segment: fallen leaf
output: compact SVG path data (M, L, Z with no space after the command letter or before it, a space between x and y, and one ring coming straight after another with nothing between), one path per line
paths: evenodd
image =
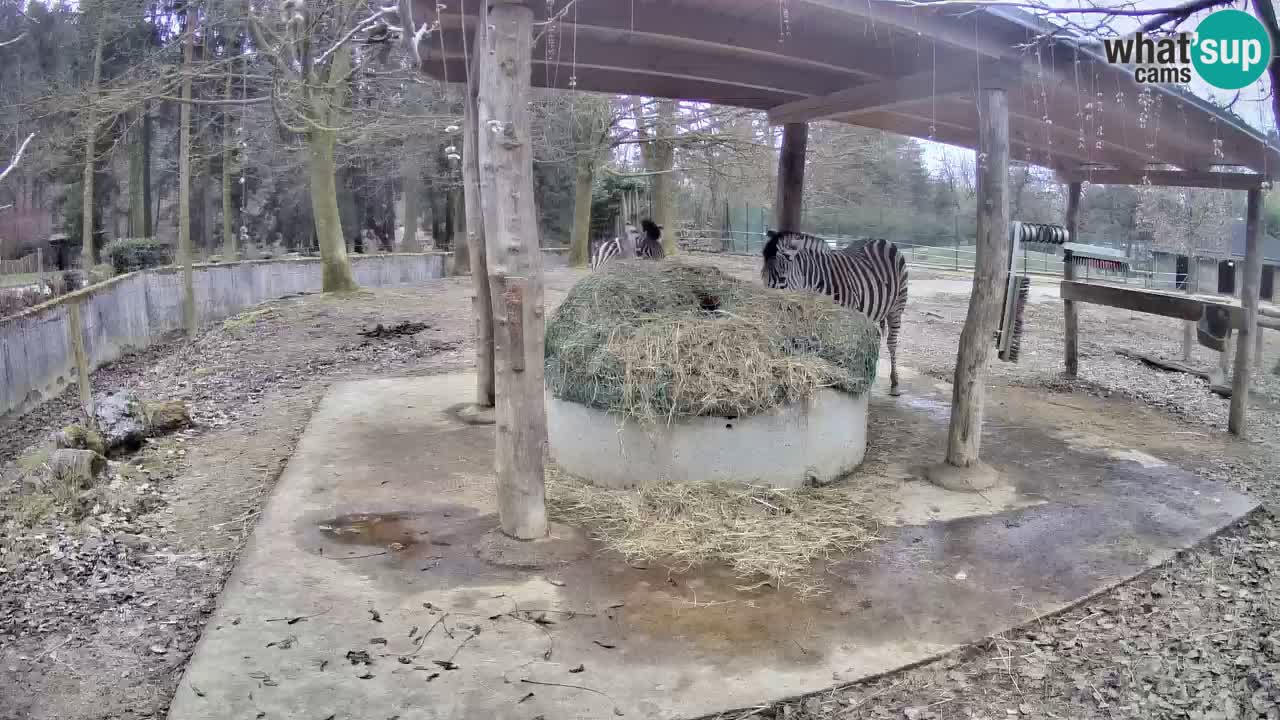
M388 642L386 638L379 637L375 637L370 639L370 644L376 644L387 645Z
M358 679L363 679L365 680L373 678L374 676L371 672L366 669L364 673L356 676Z
M380 614L376 609L370 609L369 611L371 618L373 622L381 623L382 621Z
M446 670L456 670L459 666L451 661L434 660L433 663L438 666Z
M440 673L436 672L438 673L431 673L426 679L427 683L439 677Z
M411 629L408 634L408 637L411 639L418 633L419 627L415 625Z
M398 657L398 662L402 664L411 664L412 660L409 657L403 656Z
M191 685L192 691L199 697L205 697L205 692L193 685Z
M535 694L533 692L529 692L518 701L517 700L517 704L520 704L534 697Z
M348 650L345 657L350 661L352 665L363 664L367 665L371 664L371 659L367 651Z
M568 671L570 673L581 673L585 671L585 665L581 664L573 668Z
M608 644L597 640L593 643L605 649L615 649L617 646L613 644Z
M554 586L559 587L563 587L567 584L562 580L548 579L548 582Z

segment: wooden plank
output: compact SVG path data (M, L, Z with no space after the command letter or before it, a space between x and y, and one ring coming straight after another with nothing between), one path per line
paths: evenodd
M532 141L528 108L531 70L532 10L522 3L492 2L483 43L479 48L479 77L477 101L482 202L495 338L496 439L495 456L499 520L503 533L518 539L536 539L547 535L543 447L546 439L543 373L544 327L542 277L532 174Z
M462 168L466 222L466 241L470 257L472 290L472 306L476 329L476 366L477 380L476 405L482 408L495 407L496 397L494 367L493 309L488 274L479 163L479 143L477 110L478 68L474 49L479 47L482 40L480 33L476 32L473 37L472 67L465 76L468 80L464 94L463 149Z
M1241 297L1243 320L1238 330L1237 346L1232 383L1232 395L1227 429L1233 434L1242 437L1246 435L1246 417L1252 370L1250 361L1251 339L1261 331L1258 325L1258 313L1262 266L1261 223L1263 196L1260 188L1248 191L1246 215L1246 256Z
M1078 376L1078 310L1072 300L1064 298L1065 338L1064 346L1065 358L1065 375L1073 378ZM1078 220L1082 190L1081 183L1070 183L1068 189L1068 198L1064 223L1070 238L1077 237ZM1075 265L1070 258L1064 256L1063 276L1066 281L1074 281Z
M1235 326L1239 309L1225 303L1217 303L1199 298L1161 293L1139 289L1064 280L1060 286L1061 298L1085 303L1101 305L1195 322L1200 319L1206 306L1222 307L1232 313L1232 325Z
M1009 206L1008 187L1009 140L1008 96L1004 89L985 89L979 92L979 160L976 170L977 216L974 279L966 320L961 336L954 377L952 408L949 426L946 464L966 469L979 463L984 395L984 380L994 332L1000 317L1003 282L1008 269Z
M1155 170L1145 171L1131 170L1095 169L1097 170L1084 170L1060 176L1064 180L1077 182L1086 181L1094 184L1109 185L1144 185L1144 177L1154 186L1201 188L1233 190L1249 190L1261 188L1263 184L1269 181L1269 177L1259 174L1241 173Z
M791 102L770 109L768 115L770 123L776 125L825 119L837 116L878 110L959 93L974 93L980 86L985 87L1017 88L1020 84L1022 74L1018 66L1007 64L989 64L978 71L973 67L950 67L939 70L932 69L900 78L892 78L849 88L825 95Z
M808 125L802 122L785 124L779 157L775 209L775 228L781 231L801 231L804 180L808 130Z

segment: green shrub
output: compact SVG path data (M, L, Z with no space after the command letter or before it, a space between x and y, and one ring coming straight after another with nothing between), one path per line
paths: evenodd
M110 242L104 250L116 275L138 270L166 265L172 262L172 250L168 245L158 240L145 238L124 238Z

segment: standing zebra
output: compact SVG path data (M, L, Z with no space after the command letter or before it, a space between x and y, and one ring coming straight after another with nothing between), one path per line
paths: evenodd
M643 237L633 225L627 224L625 228L626 233L635 248L636 256L640 258L657 260L662 259L665 255L661 242L662 227L647 219L641 222L644 229ZM590 270L596 271L615 257L621 255L621 242L616 238L602 243L595 248L590 257Z
M801 233L768 231L769 239L763 250L762 280L769 287L827 294L840 306L860 311L878 326L882 337L886 337L891 360L890 395L900 395L896 358L901 320L908 296L908 278L905 259L895 245L884 239L870 240L858 246L835 251L822 239Z

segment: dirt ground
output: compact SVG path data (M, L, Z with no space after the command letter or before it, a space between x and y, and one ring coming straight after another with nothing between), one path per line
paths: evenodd
M195 428L154 442L110 468L112 479L100 502L73 517L64 507L34 502L20 480L30 450L77 416L73 398L64 394L0 432L0 720L94 720L163 717L184 665L266 497L326 386L335 380L449 371L471 367L474 352L468 278L451 278L423 288L363 292L348 298L294 295L207 328L193 345L177 338L94 373L95 394L132 389L149 398L181 398L191 403ZM1063 615L916 670L771 708L745 709L724 718L1163 718L1280 720L1280 609L1271 598L1280 582L1280 524L1265 510L1175 562ZM1251 404L1252 441L1234 441L1224 434L1227 402L1209 393L1201 380L1158 372L1114 354L1117 346L1177 357L1182 330L1168 320L1086 305L1082 312L1081 380L1061 379L1061 303L1032 304L1020 364L993 362L987 421L1015 423L1027 417L1126 441L1135 447L1252 494L1274 509L1280 496L1280 378L1266 373ZM903 328L901 363L928 378L949 379L966 306L952 275L912 270L913 294ZM579 272L559 269L547 275L547 306L558 303ZM744 278L759 278L755 258L707 259ZM894 437L872 425L868 460L894 452ZM1269 339L1268 365L1280 358L1280 337ZM421 330L396 334L403 322L427 323ZM1199 348L1195 358L1207 368L1216 356Z

